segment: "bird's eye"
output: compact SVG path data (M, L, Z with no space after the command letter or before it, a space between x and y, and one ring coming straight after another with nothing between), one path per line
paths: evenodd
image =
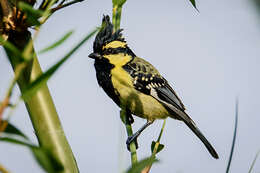
M107 51L109 54L112 53L112 49L110 48L108 48Z

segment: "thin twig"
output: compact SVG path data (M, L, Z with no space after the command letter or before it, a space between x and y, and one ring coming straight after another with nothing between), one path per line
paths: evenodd
M42 0L41 5L40 3L39 9L42 10L43 9L46 2L45 0Z
M62 0L59 4L59 5L63 5L66 0Z
M85 0L74 0L65 4L60 4L56 7L51 9L51 13L53 13L61 9L76 3L84 1Z

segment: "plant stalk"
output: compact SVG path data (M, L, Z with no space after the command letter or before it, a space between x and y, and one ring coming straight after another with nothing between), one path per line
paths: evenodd
M112 23L114 27L114 32L120 29L120 25L121 17L122 8L123 4L120 5L116 4L113 3L112 18ZM121 119L122 119L125 125L128 137L133 135L133 132L132 127L129 121L127 121L128 119L127 117L129 116L127 110L123 108L122 109L120 112ZM134 142L133 142L130 144L131 160L132 165L136 164L138 161L137 157L136 146Z
M122 10L122 6L114 5L113 4L113 9L112 14L113 12L112 16L113 15L112 19L112 23L114 27L114 31L118 31L116 30L120 29L121 14Z
M133 132L132 127L128 120L127 121L128 114L127 116L128 112L124 109L123 108L120 112L120 116L125 120L123 121L125 125L128 137L133 135ZM131 160L132 165L136 164L138 162L136 148L135 142L133 142L130 144Z
M50 151L53 155L64 167L63 173L75 173L79 172L71 149L66 138L63 130L54 104L48 88L45 83L32 97L25 102L25 104L35 131L40 146ZM22 93L26 89L29 84L39 76L42 72L38 61L36 55L35 55L33 59L28 62L26 68L22 72L17 82ZM25 47L31 40L31 36L30 32L26 31L21 33L14 31L9 34L8 42L9 41L22 51L23 51ZM18 65L22 63L22 58L17 56L7 49L5 49L6 52L14 71ZM31 54L35 54L33 47Z

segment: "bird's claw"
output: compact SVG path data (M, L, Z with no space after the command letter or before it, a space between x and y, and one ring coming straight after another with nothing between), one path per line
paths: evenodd
M138 149L138 145L137 138L132 137L134 136L129 136L127 139L126 143L128 151L130 151L130 144L133 142L135 142L136 149Z
M127 120L128 124L133 124L134 123L134 119L131 113L129 114L127 114Z

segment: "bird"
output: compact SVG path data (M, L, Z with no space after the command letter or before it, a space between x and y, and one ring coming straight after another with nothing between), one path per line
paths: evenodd
M124 29L113 30L113 25L110 21L110 17L108 15L104 15L102 21L101 29L100 29L95 38L93 45L93 53L89 54L89 58L94 59L94 65L96 72L97 83L102 87L105 92L122 110L126 110L129 122L133 124L133 119L132 114L139 117L147 120L147 122L135 133L127 139L126 143L129 149L130 143L136 141L141 132L153 123L156 119L164 119L168 117L184 122L195 134L203 143L213 158L218 159L219 157L216 151L199 129L195 123L185 111L185 106L167 81L154 66L145 60L135 55L135 53L129 48L125 39L122 35L122 30Z

